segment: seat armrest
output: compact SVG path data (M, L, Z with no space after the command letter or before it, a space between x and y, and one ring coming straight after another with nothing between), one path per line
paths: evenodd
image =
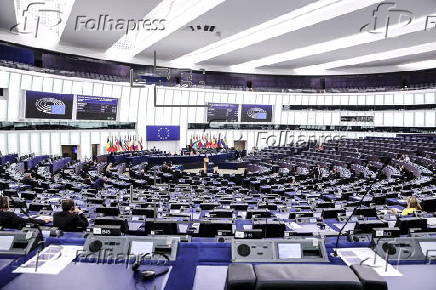
M361 282L364 288L364 290L386 290L388 289L386 280L382 277L377 274L375 270L367 266L361 265L352 265L351 268Z
M226 290L253 290L256 282L256 278L252 264L230 264L228 267L227 273L226 286Z

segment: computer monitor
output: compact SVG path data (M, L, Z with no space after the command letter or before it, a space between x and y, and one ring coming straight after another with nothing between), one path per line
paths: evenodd
M273 215L272 214L269 210L265 209L249 209L247 212L246 219L250 219L254 217L259 218L269 218Z
M145 216L147 218L154 218L155 214L155 212L154 208L133 208L132 211L132 215L137 216Z
M337 218L338 214L344 214L346 213L345 209L327 208L328 209L323 209L321 216L324 219L333 219Z
M126 233L128 233L127 232L129 228L127 220L114 217L96 217L94 221L94 225L119 225L121 228L121 232Z
M425 198L422 198L421 201L421 206L424 211L429 212L436 212L436 197L429 197Z
M374 228L381 228L388 227L388 223L380 220L366 220L364 221L357 221L354 228L353 232L357 234L371 234Z
M311 211L298 211L294 212L290 212L289 215L289 219L294 219L298 217L300 218L303 217L313 217L314 215L315 214Z
M178 235L178 226L176 221L172 220L151 220L146 222L145 230L149 235L153 231L155 235Z
M316 205L317 208L333 208L335 207L335 203L333 202L318 202Z
M284 237L284 233L286 229L286 225L280 221L274 220L265 220L261 219L263 220L258 220L253 222L253 229L262 229L263 235L266 238L282 238Z
M104 216L118 216L120 212L118 207L97 207L95 210L96 213L99 214L104 214Z
M377 211L375 207L360 207L362 208L357 208L354 213L354 215L358 216L371 217L376 217L377 215Z
M427 219L423 218L411 217L401 217L399 218L398 218L395 226L399 228L402 235L409 234L411 228L412 229L417 229L420 231L426 231L427 229Z
M201 237L214 237L218 236L218 232L221 231L231 231L233 230L231 221L226 221L222 220L220 221L212 221L204 222L200 223L199 228L198 236Z
M48 210L53 210L52 206L50 204L36 203L30 203L28 209L29 211L33 211Z

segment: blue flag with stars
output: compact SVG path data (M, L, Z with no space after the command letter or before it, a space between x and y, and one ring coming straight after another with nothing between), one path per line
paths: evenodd
M147 126L146 129L146 137L147 141L169 141L180 140L180 126L168 126L162 125L160 126Z

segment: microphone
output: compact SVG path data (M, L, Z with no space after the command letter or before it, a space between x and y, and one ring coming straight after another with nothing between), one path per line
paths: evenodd
M340 237L345 228L350 221L353 216L354 216L356 211L362 207L365 197L371 194L372 196L372 189L370 185L369 188L365 194L363 196L358 206L353 209L353 211L346 221L345 223L340 230L337 237L335 245L336 249L338 246ZM337 254L336 251L335 253Z

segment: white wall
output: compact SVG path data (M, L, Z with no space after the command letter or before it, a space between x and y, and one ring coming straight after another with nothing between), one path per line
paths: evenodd
M104 152L104 148L108 136L120 136L136 134L143 138L146 148L158 147L168 151L186 146L192 135L201 135L203 130L187 130L188 123L206 123L206 107L154 107L154 87L133 88L127 83L113 83L87 79L71 78L35 72L23 71L0 67L0 87L6 88L6 99L0 99L0 121L7 121L11 122L24 121L21 102L25 90L33 90L60 93L68 93L119 98L119 122L136 122L136 132L131 130L35 131L0 131L0 149L3 154L15 152L22 154L33 152L40 154L59 154L61 145L80 145L81 157L91 156L91 144L100 144L100 153ZM157 87L157 105L205 105L209 102L245 104L270 104L274 106L272 124L293 125L368 125L363 123L340 122L341 115L374 115L374 126L387 127L436 127L436 110L396 111L357 112L335 111L282 111L282 105L384 105L436 104L436 90L427 90L404 92L329 94L303 94L265 93L201 89ZM269 146L274 138L278 139L281 133L276 131L263 132L252 130L207 130L212 135L226 136L229 145L233 146L233 140L247 140L247 148ZM146 145L145 138L146 125L177 125L181 127L180 142L159 142L158 146L152 143ZM368 136L395 136L389 133L353 132L328 132L292 131L285 134L288 136L293 135L294 140L311 136L322 139L327 135L333 136L342 135L352 138ZM261 139L266 136L271 136L268 141Z

